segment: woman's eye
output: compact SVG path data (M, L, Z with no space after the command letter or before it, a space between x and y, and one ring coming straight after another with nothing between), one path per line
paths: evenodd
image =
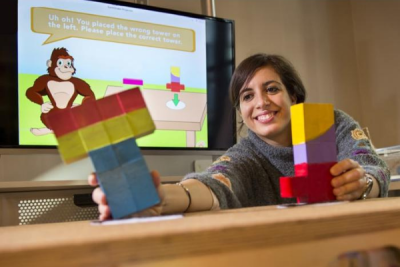
M275 94L279 92L281 90L277 87L268 87L267 89L267 93L270 94Z
M243 101L249 101L252 97L252 95L250 94L245 95L243 97Z

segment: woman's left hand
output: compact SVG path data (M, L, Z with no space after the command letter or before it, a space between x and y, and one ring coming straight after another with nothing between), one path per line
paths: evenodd
M355 200L360 198L366 188L366 184L365 171L356 161L349 159L345 159L333 165L330 171L334 177L331 182L333 188L333 192L337 200Z

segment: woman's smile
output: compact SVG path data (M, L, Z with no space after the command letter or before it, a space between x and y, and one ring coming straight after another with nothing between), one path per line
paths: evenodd
M258 122L266 124L267 123L271 122L274 118L277 112L276 112L266 111L268 112L263 112L263 113L255 117L255 118Z

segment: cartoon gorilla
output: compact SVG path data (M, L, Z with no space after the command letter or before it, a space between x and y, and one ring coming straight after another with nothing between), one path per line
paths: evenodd
M66 48L55 48L52 53L50 58L47 62L48 70L47 68L48 74L43 75L36 79L32 87L28 88L26 92L26 97L31 101L37 104L41 105L41 120L46 127L42 128L31 128L31 133L38 136L48 134L53 132L49 126L46 119L47 115L55 110L71 108L78 94L83 96L82 104L86 101L95 100L95 96L89 85L84 81L73 76L77 70L74 66L74 59L68 52ZM50 102L43 102L43 96L49 96Z

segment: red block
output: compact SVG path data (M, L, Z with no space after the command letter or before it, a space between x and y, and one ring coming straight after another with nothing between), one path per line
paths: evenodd
M103 120L104 120L119 116L125 113L123 109L122 104L119 99L119 97L115 94L103 98L98 100L97 103L98 110L102 119Z
M307 183L307 177L281 177L280 179L280 183L281 197L287 198L291 198L300 196L304 196L308 194Z
M146 104L139 88L134 88L129 90L128 90L118 93L117 96L122 106L123 112L127 113L131 111L143 108L147 107L146 106Z
M79 128L83 128L85 127L96 123L102 121L99 111L98 112L96 101L88 101L83 104L79 106L75 107L71 109L71 112L74 117L77 124Z
M74 131L78 129L79 128L71 112L71 109L62 109L64 110L59 110L52 112L47 115L47 121L51 127L56 137L59 137Z
M172 83L168 83L166 86L169 90L170 88L172 92L177 92L179 93L180 91L185 89L185 86L184 85L179 83L180 82L170 82Z
M337 162L330 162L326 163L308 164L306 163L295 165L295 177L281 177L280 181L281 187L281 197L297 197L298 202L302 201L308 203L314 203L332 201L336 199L333 193L333 188L331 184L332 176L330 173L330 168Z

